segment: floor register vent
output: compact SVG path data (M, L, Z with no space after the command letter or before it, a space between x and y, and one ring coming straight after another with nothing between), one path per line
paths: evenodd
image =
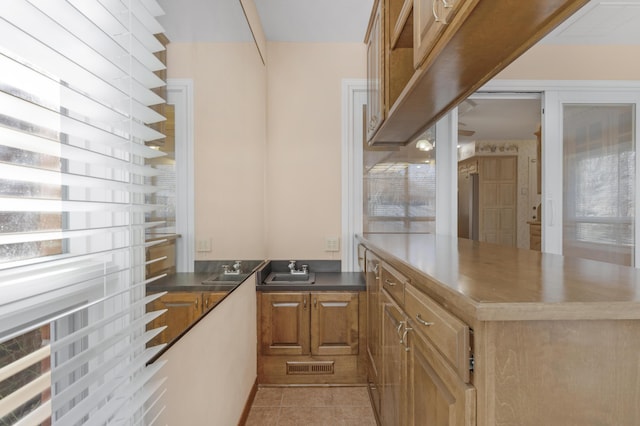
M287 375L302 375L325 374L334 374L334 361L322 361L318 362L287 362Z

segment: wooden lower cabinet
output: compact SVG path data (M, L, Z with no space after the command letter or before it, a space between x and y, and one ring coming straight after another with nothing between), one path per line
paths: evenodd
M291 293L262 293L261 302L260 333L261 353L265 355L305 355L310 353L310 331L309 327L310 319L308 307L309 303L309 293L289 292Z
M407 378L407 352L404 344L406 337L405 331L406 317L398 307L388 298L383 296L384 306L382 321L383 326L382 333L382 351L383 357L382 372L383 382L381 395L382 397L380 410L383 424L391 426L406 426Z
M406 425L455 426L471 426L476 424L476 391L471 385L464 383L452 368L446 362L431 343L415 332L409 334L408 368L407 405L408 417Z
M359 350L364 338L360 333L364 310L359 309L360 299L364 299L364 292L258 292L259 374L259 383L362 383L365 375L366 362L362 359L364 353Z
M147 330L166 326L166 328L147 345L151 346L163 343L168 343L177 337L201 316L205 312L211 307L215 306L229 292L169 292L148 304L147 312L156 311L166 309L166 313L158 317L147 326Z
M382 334L381 325L382 305L380 297L380 259L368 250L365 255L366 261L366 275L367 327L366 331L367 335L367 355L369 363L368 380L373 406L376 411L380 412L380 391L382 384L382 371L381 340Z

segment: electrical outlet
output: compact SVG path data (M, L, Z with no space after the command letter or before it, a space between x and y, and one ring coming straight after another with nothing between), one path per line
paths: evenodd
M340 241L338 237L326 237L325 242L325 251L330 252L338 252L340 249Z
M197 240L196 249L197 252L211 252L212 248L211 247L211 238L206 238L204 239L199 239Z

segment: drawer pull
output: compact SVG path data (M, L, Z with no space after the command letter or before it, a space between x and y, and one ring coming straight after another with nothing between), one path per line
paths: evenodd
M397 330L397 334L400 338L401 337L401 333L400 331L404 324L403 322L400 322L398 326L396 332Z
M385 284L389 285L390 286L395 286L396 284L396 283L389 280L390 279L385 279Z
M416 320L421 324L428 327L434 325L434 323L433 322L429 322L422 319L419 313L416 316Z

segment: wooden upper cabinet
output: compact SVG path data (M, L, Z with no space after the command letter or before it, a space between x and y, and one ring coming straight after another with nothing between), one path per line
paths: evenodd
M309 300L308 293L293 292L289 293L262 293L261 302L261 353L265 355L304 355L309 354L309 323L310 319L308 310Z
M413 35L414 49L414 65L416 69L420 67L427 57L433 50L439 40L445 34L445 29L450 28L453 30L473 7L478 0L413 0L414 16L414 31ZM457 14L459 19L455 20ZM459 10L463 13L458 14ZM452 30L447 32L451 34Z
M312 301L311 318L311 353L315 355L353 355L358 354L359 329L358 316L358 293L337 292L333 293L317 292L310 295Z
M369 37L375 28L383 28L384 53L381 57L384 62L384 75L379 75L379 62L369 61L368 73L372 87L379 87L380 78L384 77L384 115L378 129L367 133L368 145L403 145L412 141L470 95L478 89L585 4L589 0L536 0L524 1L502 0L481 1L477 0L379 0L371 19ZM409 27L414 38L411 42L406 42ZM379 12L383 3L382 18Z
M367 140L371 138L382 122L384 118L384 90L383 86L384 80L383 45L384 47L383 34L383 15L382 10L383 0L379 0L376 4L370 25L367 37L367 93L366 124L366 134Z

